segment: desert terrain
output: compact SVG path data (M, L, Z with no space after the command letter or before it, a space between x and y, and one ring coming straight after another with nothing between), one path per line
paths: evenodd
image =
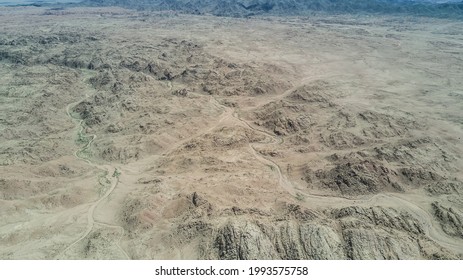
M182 14L174 12L149 12L110 7L52 9L45 7L0 7L0 259L463 259L463 21L412 16L324 15L284 17L272 16L237 18Z

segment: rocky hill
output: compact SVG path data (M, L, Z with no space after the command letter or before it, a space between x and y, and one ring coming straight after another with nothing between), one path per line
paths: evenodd
M463 21L445 19L389 16L315 15L308 17L267 17L241 18L191 15L174 12L151 12L115 7L82 8L9 7L0 9L0 199L0 259L463 259L463 67ZM253 9L247 1L245 7L228 6L230 10Z

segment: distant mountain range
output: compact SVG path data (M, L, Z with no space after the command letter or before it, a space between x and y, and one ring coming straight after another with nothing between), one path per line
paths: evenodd
M333 13L367 13L409 14L438 17L453 17L463 18L463 0L383 0L85 0L83 4L94 6L108 6L112 5L138 9L163 10L171 10L188 13L201 14L211 14L219 16L225 16L242 17L265 14L282 15L301 15L315 11L319 11Z
M75 3L82 2L82 0L0 0L0 6L35 6L54 5L58 3L61 4Z

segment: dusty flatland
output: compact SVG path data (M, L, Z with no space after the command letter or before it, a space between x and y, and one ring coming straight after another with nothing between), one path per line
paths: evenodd
M63 10L32 7L0 8L0 259L463 259L463 22L420 17L366 16L337 16L233 18L176 14L172 12L147 13L117 8L68 8Z

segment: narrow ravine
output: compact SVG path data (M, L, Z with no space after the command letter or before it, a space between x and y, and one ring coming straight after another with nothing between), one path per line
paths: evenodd
M95 224L111 228L116 228L120 230L120 236L116 243L116 246L127 259L130 259L126 251L119 245L120 241L124 235L124 230L121 226L107 224L102 222L95 221L94 217L95 209L115 190L119 182L118 176L111 176L110 178L106 177L111 183L111 187L96 201L92 203L87 213L87 226L85 232L75 241L66 247L62 252L58 254L57 259L61 258L68 250L88 236L93 229ZM79 153L89 148L97 136L93 134L84 136L92 138L81 148L74 151L74 156L79 160L83 160L89 165L108 174L115 174L120 171L116 168L110 165L100 165L93 163L90 159L80 156ZM79 135L83 135L84 125L84 120L72 116L71 111L72 107L84 101L88 98L88 94L82 99L74 103L70 103L66 108L67 115L76 123L76 127L78 130Z

